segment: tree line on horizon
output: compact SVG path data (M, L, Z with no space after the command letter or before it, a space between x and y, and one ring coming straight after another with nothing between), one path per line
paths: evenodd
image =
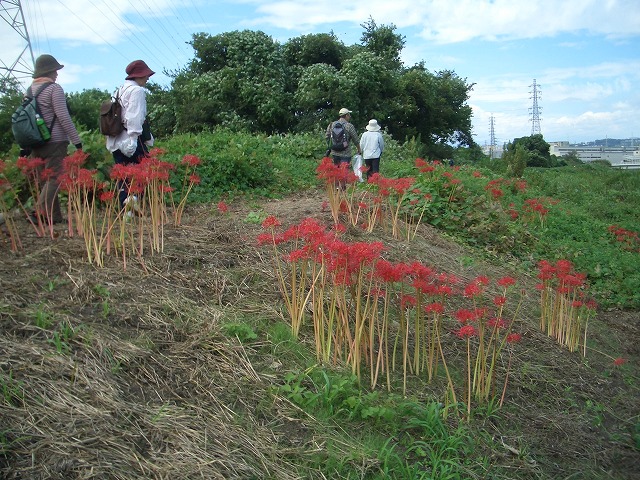
M173 80L168 88L150 82L148 100L149 116L155 137L183 133L197 133L221 126L244 131L269 134L323 132L329 122L336 119L338 110L344 106L353 111L352 122L360 132L371 118L376 118L386 131L398 141L415 140L423 146L424 154L435 158L449 158L455 148L475 146L471 131L472 108L467 103L473 85L450 69L431 73L424 62L405 68L400 59L406 38L397 33L394 25L379 25L371 18L364 24L360 44L346 45L332 32L297 36L281 44L263 32L248 30L227 32L216 35L195 33L190 43L194 51L193 59L182 69L167 73ZM97 88L66 94L72 116L78 125L89 130L97 130L99 106L111 93ZM14 143L10 127L11 115L20 102L24 91L17 82L4 78L0 87L0 151L8 152Z

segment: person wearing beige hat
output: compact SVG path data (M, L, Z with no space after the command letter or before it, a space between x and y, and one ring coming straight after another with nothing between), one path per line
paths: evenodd
M119 135L106 137L106 148L112 153L115 164L137 164L148 152L148 147L153 145L154 141L153 136L147 130L145 123L147 112L146 92L145 87L149 79L154 73L143 60L136 60L128 64L125 70L127 76L123 84L118 90L116 94L121 104L124 129ZM122 207L127 201L128 195L128 186L124 183L118 186L120 203Z
M44 224L59 223L63 221L59 198L59 177L62 173L63 159L67 156L69 143L73 144L77 150L82 150L82 142L68 110L65 93L62 87L57 83L58 71L64 67L51 54L44 54L37 57L34 67L33 81L26 94L36 95L39 112L48 128L50 133L50 138L45 144L20 151L20 155L43 159L45 163L44 168L52 172L42 186L35 210L31 215L30 221L37 222L39 215Z
M364 162L367 168L366 173L367 181L372 174L379 173L379 168L380 158L385 148L383 136L380 131L381 129L376 119L371 119L366 127L366 132L363 133L360 139L360 145Z
M361 154L360 146L358 142L358 135L356 129L350 122L352 112L346 108L341 108L339 112L339 119L329 124L326 130L326 140L330 143L329 147L332 158L335 165L339 165L343 163L351 164L352 152L351 146L354 144L359 154ZM346 144L339 149L331 143L332 131L337 123L340 123L345 132L345 142Z

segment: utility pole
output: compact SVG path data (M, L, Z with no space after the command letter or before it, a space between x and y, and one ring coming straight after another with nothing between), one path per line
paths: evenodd
M493 159L495 154L496 148L495 128L494 117L492 114L490 117L490 144L489 148L490 154L490 159Z
M532 124L531 135L537 134L541 134L540 120L540 113L541 107L538 106L539 90L539 84L536 83L536 79L533 79L533 84L529 87L533 89L530 93L532 94L532 101L533 99L532 107L529 108Z
M19 82L23 79L32 76L35 61L21 3L21 0L0 0L0 16L13 30L14 34L22 38L22 49L16 58L11 59L10 63L6 63L4 59L0 59L0 75L3 80L12 78Z

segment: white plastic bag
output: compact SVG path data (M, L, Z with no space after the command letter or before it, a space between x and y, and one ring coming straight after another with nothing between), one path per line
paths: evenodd
M358 177L359 181L360 182L364 182L363 177L361 169L363 165L363 160L362 155L358 154L354 156L353 167L354 174Z

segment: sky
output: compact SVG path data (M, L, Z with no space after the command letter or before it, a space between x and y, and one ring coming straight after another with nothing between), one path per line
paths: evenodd
M290 38L313 33L334 33L346 46L360 43L364 23L371 19L378 25L392 26L406 39L401 61L408 67L422 61L430 72L451 70L474 86L467 103L473 108L473 136L478 145L491 145L491 125L496 146L534 133L534 90L536 95L540 130L546 141L586 142L606 138L640 138L640 0L394 0L338 3L324 0L226 0L2 0L0 67L5 67L2 74L19 59L18 68L32 64L25 39L11 27L22 23L17 6L21 5L34 56L49 52L64 66L57 79L67 93L96 88L112 91L123 82L127 63L142 58L156 73L151 80L170 87L171 73L187 66L194 53L189 43L194 33L217 34L237 30L262 31L283 45ZM363 128L369 119L360 119Z

